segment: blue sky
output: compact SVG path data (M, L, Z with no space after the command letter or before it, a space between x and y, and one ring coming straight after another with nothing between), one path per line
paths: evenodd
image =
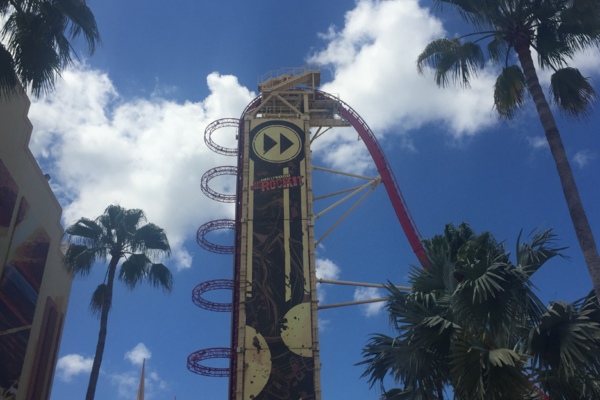
M81 62L65 72L54 93L32 102L29 116L34 126L31 148L45 172L52 174L51 184L63 206L65 226L80 217L97 217L110 202L145 210L149 220L167 229L174 252L168 263L175 275L175 287L170 296L143 286L131 293L122 284L117 287L96 399L132 399L135 395L143 358L147 358L147 399L226 399L227 380L198 376L186 370L186 357L195 350L229 345L230 316L198 309L190 300L193 287L204 280L232 277L232 257L205 252L195 244L196 227L212 219L233 217L232 206L207 199L200 191L200 178L207 169L220 165L232 165L234 161L211 152L203 143L204 127L218 118L237 117L256 94L257 77L271 70L322 62L322 90L335 94L359 112L380 140L423 238L441 232L445 224L466 221L477 231L489 230L511 250L521 229L527 233L536 228L554 228L569 258L552 261L534 279L543 300L573 300L586 294L592 287L576 241L553 162L531 103L514 122L499 122L492 107L492 86L498 71L490 66L473 81L471 90L436 88L431 75L418 76L414 59L430 40L469 31L450 15L432 15L429 1L403 0L256 1L224 0L218 2L180 1L166 8L164 2L131 0L91 0L104 43L91 58L80 52ZM330 235L316 253L321 276L353 281L405 284L409 266L417 262L381 187ZM379 307L349 307L325 310L320 312L323 398L378 399L378 389L370 390L355 363L361 360L361 349L372 332L389 332L386 313ZM103 276L101 264L94 275L74 282L51 400L77 400L84 396L97 337L98 320L88 312L89 297ZM600 161L599 110L582 124L557 118L594 234L600 238L600 194L598 176ZM314 143L314 164L375 176L376 172L363 145L352 130L336 130ZM353 287L320 287L322 302L328 304L384 294L356 292ZM579 54L574 62L599 88L600 53ZM315 182L315 188L350 186L347 178L325 176ZM232 181L221 177L210 184L216 190L231 191ZM235 138L227 132L217 139L220 144L234 146ZM323 233L332 217L317 221L316 231ZM211 299L225 301L229 293L216 293ZM222 234L213 239L226 244L232 238ZM549 74L541 71L542 84L547 87ZM214 366L226 364L216 359Z

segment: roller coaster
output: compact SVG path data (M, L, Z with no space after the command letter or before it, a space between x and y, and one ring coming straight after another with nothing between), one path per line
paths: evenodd
M427 260L420 236L389 163L373 132L356 111L336 96L319 90L321 69L317 66L305 66L298 68L288 68L270 72L259 78L259 95L249 103L240 118L224 118L213 122L205 128L204 143L217 154L237 158L236 166L221 166L208 170L201 178L201 190L210 199L221 202L235 203L235 220L223 219L206 222L197 230L197 243L205 250L219 254L232 254L234 259L233 279L218 279L200 283L192 291L192 301L199 307L214 312L232 312L231 346L196 351L188 357L187 366L190 371L204 376L229 377L229 400L304 399L321 400L319 351L316 313L321 307L316 300L315 247L323 238L314 238L314 223L322 214L359 193L366 193L326 232L325 236L373 190L382 182L396 216L415 255L423 266L427 268ZM371 178L311 165L311 144L329 130L337 127L353 127L371 155L379 176ZM329 195L314 197L312 190L312 170L336 173L367 179L365 184ZM213 190L209 184L214 178L228 175L236 178L236 194L223 193ZM236 129L237 148L218 145L213 136L223 128ZM235 239L231 246L210 242L211 232L224 229L233 230ZM206 293L214 290L232 290L232 303L220 303L207 300ZM333 195L345 195L343 199L319 212L314 211L314 202ZM228 368L208 367L204 362L215 358L224 358L230 361Z

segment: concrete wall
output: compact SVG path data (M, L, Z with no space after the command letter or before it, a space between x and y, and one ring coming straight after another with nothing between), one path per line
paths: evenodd
M41 400L49 397L72 280L62 265L61 243L63 231L60 221L62 210L39 166L28 148L32 127L27 117L29 102L25 94L21 93L9 99L0 98L0 399L31 400Z

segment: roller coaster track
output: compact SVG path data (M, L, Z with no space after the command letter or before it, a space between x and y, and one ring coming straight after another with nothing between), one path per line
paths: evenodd
M332 100L338 103L338 111L353 127L358 133L365 144L376 166L400 224L415 254L424 268L428 268L428 262L422 242L421 236L411 216L399 186L386 157L375 136L369 127L356 111L347 104L338 98L325 92L320 91L316 91L317 98Z

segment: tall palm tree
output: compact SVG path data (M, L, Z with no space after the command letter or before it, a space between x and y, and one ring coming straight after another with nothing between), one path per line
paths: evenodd
M82 35L87 42L89 53L93 53L100 38L94 15L85 0L0 0L0 16L8 17L0 32L0 39L6 44L0 43L0 96L4 97L13 93L20 85L30 89L35 96L53 89L56 77L64 68L72 63L72 46L70 41Z
M596 0L434 0L439 9L446 5L454 7L462 18L473 25L478 31L459 38L435 40L427 46L417 59L418 71L423 73L425 65L434 68L436 85L444 87L452 80L468 87L472 75L484 66L486 57L479 43L487 41L487 59L503 66L494 86L494 104L501 117L510 119L524 105L527 91L531 95L553 156L576 235L592 280L596 294L600 299L600 257L552 111L541 87L531 53L532 49L536 51L540 68L549 68L554 71L551 80L550 92L555 103L569 116L586 116L596 96L595 90L577 69L568 66L567 62L576 52L600 45L600 3ZM513 65L511 55L513 49L520 65Z
M172 274L164 264L151 261L170 254L170 247L165 232L157 226L147 222L143 211L138 209L126 209L116 205L111 205L98 217L94 221L83 217L65 230L70 243L64 259L65 267L75 275L88 276L96 262L108 262L105 279L93 293L90 305L92 311L100 314L100 326L95 355L86 396L86 400L93 400L98 379L106 340L108 315L112 304L114 280L117 275L131 290L145 280L155 287L160 287L167 291L172 290Z
M600 398L600 380L598 376L600 357L600 308L594 294L572 304L556 301L546 308L533 292L530 278L547 261L559 255L562 249L555 246L551 231L537 232L528 243L517 242L516 264L512 262L506 249L488 233L476 235L465 223L457 228L448 224L443 235L437 235L425 242L430 269L413 268L410 273L411 291L405 294L390 284L390 298L387 307L396 336L375 334L363 350L363 361L358 364L367 365L364 374L372 386L383 381L389 376L400 388L385 390L382 398L388 400L421 399L444 399L445 388L451 387L455 397L460 400L533 399L555 399Z

